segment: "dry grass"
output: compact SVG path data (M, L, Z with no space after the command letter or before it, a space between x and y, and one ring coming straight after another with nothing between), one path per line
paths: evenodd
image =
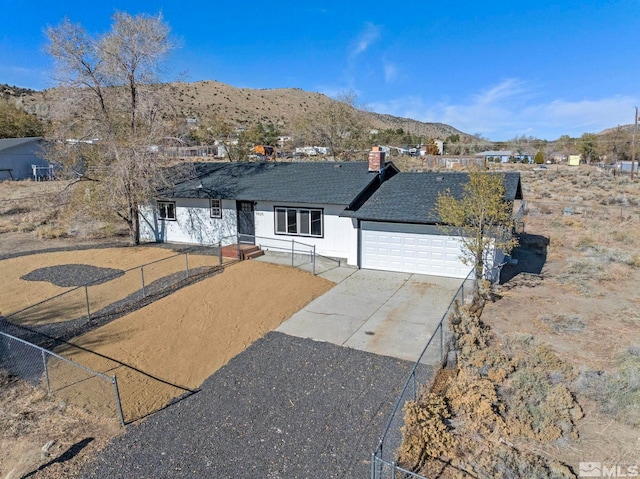
M640 423L640 346L630 346L617 355L615 368L610 371L596 371L588 369L583 369L575 382L575 388L581 394L597 402L601 412L610 416L626 424L637 427Z
M0 387L2 391L0 398L0 476L4 479L15 479L26 476L37 478L68 478L77 477L77 469L98 450L106 445L108 440L121 430L117 422L104 420L66 403L57 401L40 388L35 388L0 371ZM55 441L45 453L42 448L51 441ZM83 453L68 460L76 450Z
M58 182L9 181L0 182L0 229L0 233L13 232L30 232L47 223L57 212L50 206L52 198L61 191L62 185Z
M585 323L580 314L572 314L556 313L554 314L541 314L535 321L544 329L560 334L576 334L584 331L586 327Z

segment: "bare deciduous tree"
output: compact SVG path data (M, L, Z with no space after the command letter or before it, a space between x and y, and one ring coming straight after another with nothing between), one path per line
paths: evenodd
M94 180L83 196L85 202L102 215L107 211L125 221L129 230L131 244L139 244L139 206L149 202L159 188L169 186L174 178L169 178L167 167L169 160L162 152L161 146L165 138L174 136L175 126L171 105L169 86L160 83L160 66L176 45L170 36L170 29L161 16L135 15L117 12L113 16L111 30L104 35L94 36L87 33L82 26L65 19L59 26L47 28L46 34L49 40L47 51L55 61L57 86L52 92L55 98L50 136L54 147L52 153L75 178Z
M333 156L337 158L351 159L353 152L357 150L368 150L369 136L369 127L363 114L356 106L356 97L352 92L339 95L335 100L326 103L317 114L302 118L297 121L296 134L299 140L316 146L329 147Z

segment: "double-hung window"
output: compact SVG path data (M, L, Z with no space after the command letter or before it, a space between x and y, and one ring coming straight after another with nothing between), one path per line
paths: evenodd
M221 200L219 199L211 199L210 202L210 217L213 218L222 218Z
M323 236L323 211L319 209L295 208L275 207L275 230L276 234L321 237Z
M163 220L176 220L176 215L175 202L171 201L158 201L157 204L158 213L158 217Z

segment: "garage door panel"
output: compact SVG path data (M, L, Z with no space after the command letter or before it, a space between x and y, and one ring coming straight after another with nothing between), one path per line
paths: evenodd
M361 232L363 245L361 262L363 268L398 271L403 272L438 275L463 278L467 275L471 268L463 264L460 259L461 253L461 248L459 240L455 238L431 234L423 234L416 232L416 224L409 228L404 225L395 225L387 224L375 226L375 230L368 230L364 224ZM383 231L383 226L390 226L390 231ZM403 227L410 231L406 232L402 231Z

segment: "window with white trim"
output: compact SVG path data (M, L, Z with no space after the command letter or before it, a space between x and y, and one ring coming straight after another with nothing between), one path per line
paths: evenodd
M293 208L275 207L275 233L278 234L304 236L323 237L323 209Z
M210 214L211 218L222 218L222 214L221 201L220 199L211 199L210 202Z
M166 220L176 220L176 213L175 202L171 201L158 201L157 203L158 215L159 219Z

